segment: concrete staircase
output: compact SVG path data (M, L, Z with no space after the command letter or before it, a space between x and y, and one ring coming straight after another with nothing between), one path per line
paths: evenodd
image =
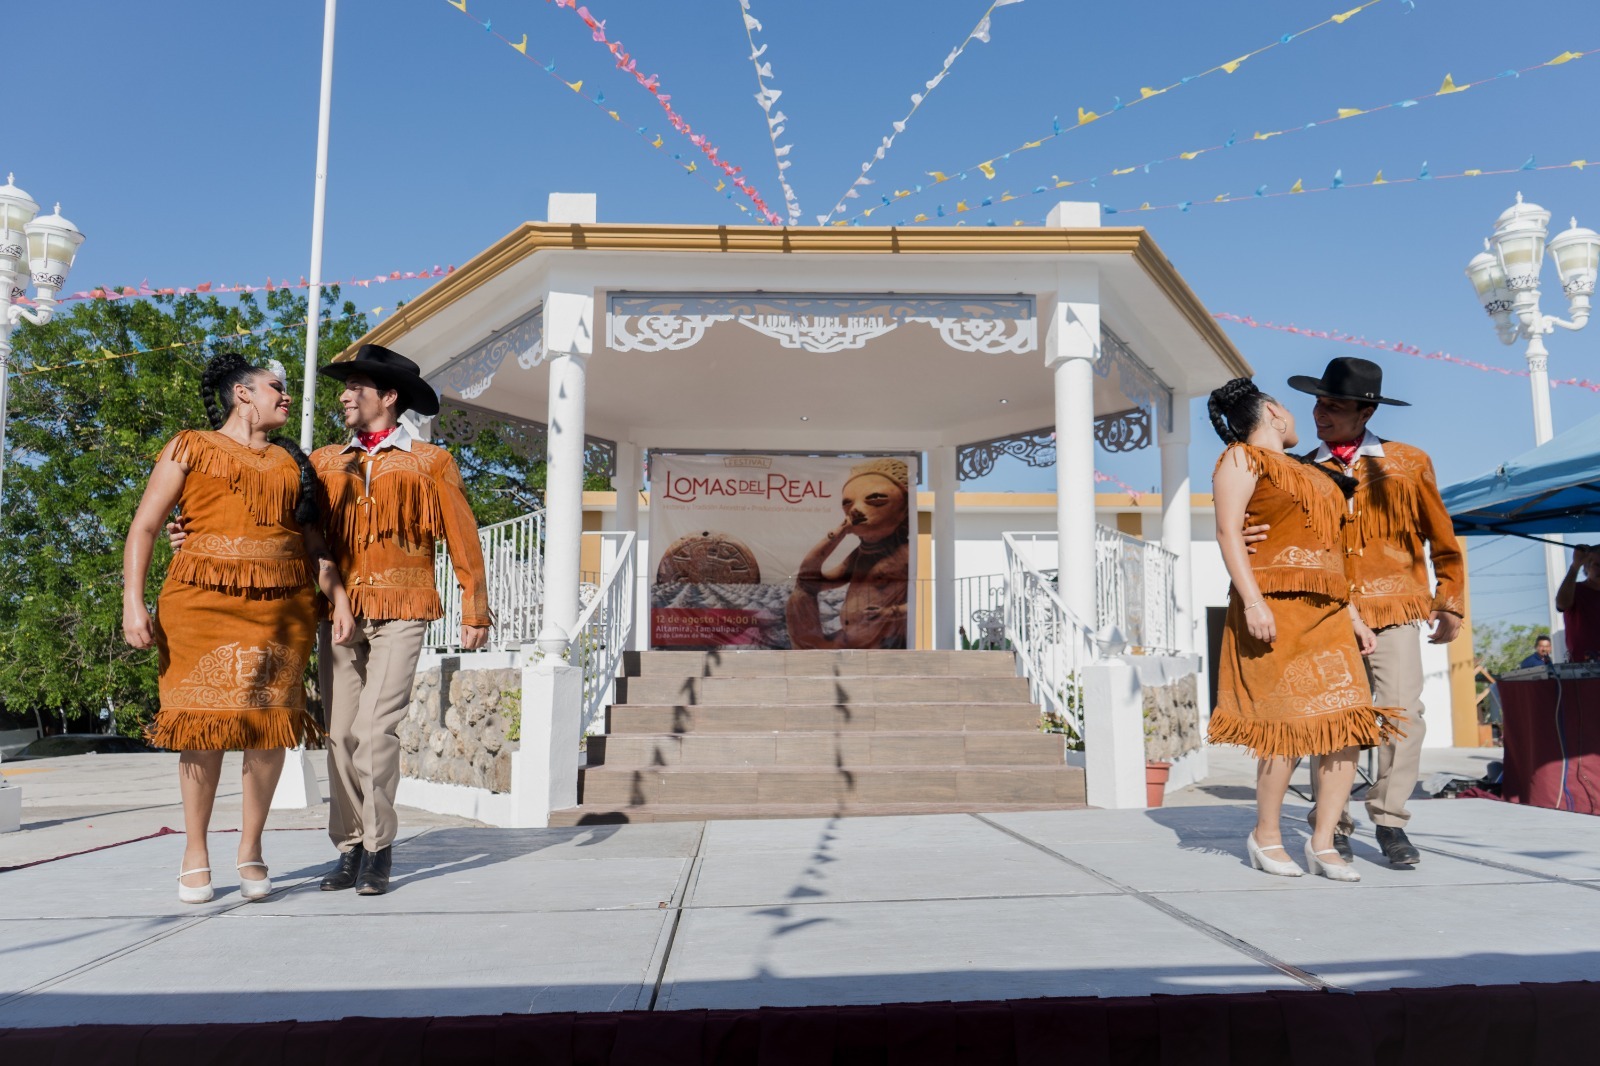
M554 812L553 825L745 818L1027 810L1084 806L1084 773L1064 764L1064 737L1038 731L1040 713L1009 653L924 651L630 652L604 736L591 736L579 787L580 807Z

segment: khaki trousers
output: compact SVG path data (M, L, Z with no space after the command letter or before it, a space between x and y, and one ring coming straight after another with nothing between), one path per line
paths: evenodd
M1376 650L1365 660L1375 706L1401 708L1407 716L1402 726L1407 736L1378 748L1376 779L1367 794L1366 811L1376 825L1399 828L1406 825L1411 815L1406 806L1419 778L1421 753L1426 729L1422 699L1423 679L1419 622L1378 629ZM1349 835L1355 828L1347 806L1340 819L1339 832ZM1314 784L1316 759L1311 761Z
M319 679L326 703L330 802L329 836L342 853L360 844L370 853L389 846L397 835L398 823L394 807L400 774L400 745L396 733L408 707L427 621L357 619L357 641L347 648L332 644L329 623L323 622L319 631Z

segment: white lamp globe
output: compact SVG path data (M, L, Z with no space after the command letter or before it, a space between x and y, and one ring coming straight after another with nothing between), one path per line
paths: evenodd
M30 196L14 185L14 175L8 174L8 182L0 188L0 274L17 274L27 257L25 227L38 214L39 206Z
M1525 203L1519 191L1516 203L1499 217L1490 242L1506 279L1507 287L1517 294L1537 292L1545 247L1550 213L1536 204Z
M84 234L72 223L60 215L60 205L56 204L53 214L36 218L26 226L30 267L34 284L42 290L50 290L50 295L64 287L79 247L84 239Z

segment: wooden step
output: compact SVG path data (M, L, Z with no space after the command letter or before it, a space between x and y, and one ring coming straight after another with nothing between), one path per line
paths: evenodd
M790 804L736 807L696 804L648 804L636 806L595 807L583 806L552 811L549 824L553 827L634 823L756 819L783 819L1023 812L1043 810L1082 809L1085 803L1057 802L1042 804L936 802L926 803Z
M654 676L619 678L616 685L618 704L694 705L699 704L806 704L847 705L875 703L954 702L1029 702L1028 681L1015 677L917 676L913 675L855 676L674 677Z
M731 807L781 804L922 803L1085 803L1084 771L1068 766L1013 767L1009 766L879 767L824 769L784 767L654 767L631 769L603 766L585 767L580 773L579 796L581 806L617 808L657 804L688 804Z
M895 675L1016 677L1015 656L1009 652L975 651L902 651L868 650L822 651L767 651L729 650L702 652L653 651L624 653L624 673L629 676L708 677L834 676Z
M1064 764L1064 736L1035 732L922 732L856 731L848 733L798 732L667 734L620 734L592 737L588 746L589 765L618 769L661 767L765 767L778 766L856 769L871 766L907 766L1000 765L1060 766Z
M767 705L750 703L661 705L614 705L607 710L608 734L662 734L800 732L911 731L952 732L1027 732L1037 730L1041 712L1037 705L1025 702L873 703L840 706L775 702Z

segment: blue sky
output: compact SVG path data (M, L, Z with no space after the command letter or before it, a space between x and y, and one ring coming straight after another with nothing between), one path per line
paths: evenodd
M1415 175L1424 160L1435 175L1600 157L1590 113L1600 82L1600 56L1261 143L1250 135L1434 92L1447 73L1463 83L1600 45L1592 4L1562 0L1508 6L1483 0L1386 0L1354 17L1117 114L1112 100L1201 71L1320 21L1358 0L1076 3L1030 0L995 11L991 44L973 43L875 170L873 192L929 181L924 172L967 167L1074 121L1079 106L1108 116L1007 164L995 178L942 186L872 219L893 221L973 193L1025 192L1054 175L1084 177L1239 137L1234 148L1060 193L1125 208L1190 200L1196 207L1115 218L1145 224L1211 310L1410 343L1505 367L1522 366L1521 350L1501 348L1461 272L1515 192L1600 229L1600 172L1570 170L1360 189L1211 206L1211 197L1309 185ZM265 280L307 272L322 4L313 0L260 4L12 1L6 18L17 77L3 167L42 204L55 202L89 235L70 285ZM670 159L674 136L651 98L618 71L573 14L541 0L469 0L468 9L592 92L600 89L625 120L616 124L440 0L343 0L339 16L325 272L330 279L462 262L525 219L541 217L549 191L596 191L602 221L737 222L746 219ZM792 181L809 220L828 209L987 5L982 0L752 0L788 123ZM673 96L674 106L776 204L782 203L737 0L594 0L593 11ZM1399 355L1383 356L1387 390L1416 406L1383 414L1375 429L1430 449L1445 483L1477 474L1533 442L1527 382ZM1474 606L1480 619L1540 619L1539 556L1507 542L1474 542ZM1269 390L1353 347L1228 326ZM1550 339L1552 375L1600 378L1600 326ZM1552 393L1557 431L1600 411L1600 395L1567 387ZM1100 468L1142 488L1156 482L1155 456L1101 457ZM1038 220L1054 197L1037 196L963 217ZM1197 408L1193 469L1202 483L1216 451ZM1007 472L1006 487L1047 487L1049 472ZM416 283L373 290L367 307L415 294ZM664 133L669 151L653 151L631 132L641 123ZM1546 311L1565 309L1551 275Z

